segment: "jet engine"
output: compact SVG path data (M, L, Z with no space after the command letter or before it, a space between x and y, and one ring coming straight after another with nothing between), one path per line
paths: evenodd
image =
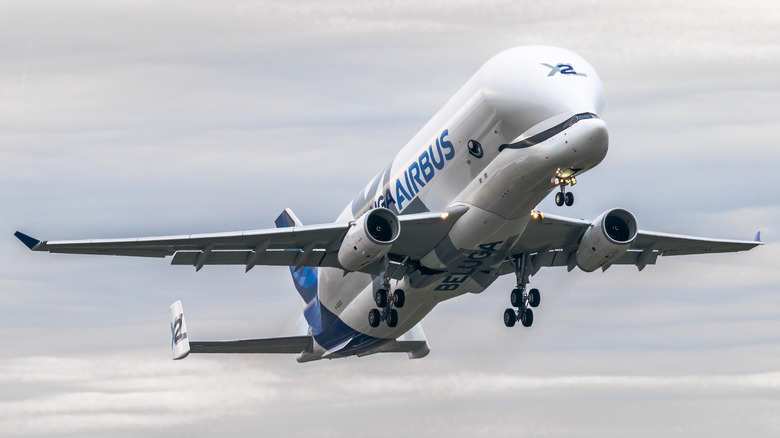
M381 258L387 254L400 233L400 224L396 215L386 208L375 208L362 215L350 228L343 240L338 253L338 261L346 271L356 271Z
M636 237L638 229L635 217L628 210L618 209L612 209L603 213L593 221L582 237L576 253L577 266L584 271L591 272L613 262L628 251L629 247Z

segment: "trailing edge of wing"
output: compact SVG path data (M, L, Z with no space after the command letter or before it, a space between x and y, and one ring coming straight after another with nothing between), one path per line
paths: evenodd
M304 252L303 266L317 266L340 267L336 255L342 240L352 223L327 224L219 233L115 239L40 241L18 231L16 235L31 250L58 253L151 257L175 256L171 264L195 266L199 269L205 265L220 264L245 265L248 269L256 265L278 265L287 266L299 263L298 254ZM469 209L466 205L455 205L442 212L400 215L401 233L391 249L391 253L413 259L421 258L443 239L458 219ZM370 266L362 270L368 272L375 268Z
M531 220L524 232L517 246L512 250L516 253L526 253L531 254L532 275L542 267L557 266L566 266L571 269L576 265L573 260L583 233L591 225L589 221L545 214ZM636 238L629 248L628 252L606 267L613 265L635 265L641 270L647 265L655 264L658 256L669 256L736 252L749 250L762 244L759 232L754 240L734 240L705 238L639 230ZM501 266L500 274L515 272L510 263L506 262Z

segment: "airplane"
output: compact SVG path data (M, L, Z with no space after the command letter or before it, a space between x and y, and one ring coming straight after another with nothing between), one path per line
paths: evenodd
M640 271L665 256L745 251L762 244L759 232L753 241L711 239L639 230L634 214L620 208L609 209L590 222L536 211L538 204L554 191L557 206L571 206L574 202L573 187L581 175L598 165L608 152L608 128L600 116L604 103L603 85L595 69L579 55L559 47L533 46L508 49L490 58L374 178L359 192L333 223L306 226L287 208L275 219L276 228L221 233L116 239L41 241L18 231L14 234L31 250L61 253L171 258L173 265L194 266L196 271L208 265L240 265L248 272L257 265L289 266L296 289L305 303L294 337L216 341L190 341L180 300L171 305L172 358L177 361L192 353L295 353L299 362L400 351L412 359L423 358L431 351L420 323L439 303L465 294L485 291L499 276L513 274L517 280L502 318L506 327L533 325L533 309L541 303L540 290L528 287L531 277L544 267L564 267L589 272L617 265L635 265Z

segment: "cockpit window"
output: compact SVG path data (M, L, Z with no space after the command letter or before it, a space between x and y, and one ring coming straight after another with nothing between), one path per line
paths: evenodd
M581 120L594 118L597 119L599 118L595 113L581 113L573 116L567 120L555 126L535 135L515 143L509 144L504 144L498 147L499 152L505 149L520 149L529 147L545 141L567 129Z

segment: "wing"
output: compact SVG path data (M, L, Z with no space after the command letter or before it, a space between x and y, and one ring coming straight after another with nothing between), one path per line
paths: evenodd
M513 248L513 252L531 254L532 276L542 267L551 266L567 266L570 271L576 266L575 255L581 238L591 223L584 220L567 218L553 215L543 215L539 214L536 218L532 218L527 227ZM759 233L754 241L745 241L703 238L639 230L636 238L629 248L628 252L610 264L601 269L605 270L613 265L636 265L640 271L648 265L655 264L658 256L668 256L746 251L762 244ZM501 274L515 272L510 263L506 262L501 266Z
M18 231L14 235L32 250L56 253L157 257L173 256L171 264L195 266L198 270L205 265L244 265L247 271L256 265L341 267L337 257L338 250L344 237L352 223L328 224L221 233L115 239L60 241L41 241ZM465 206L459 205L447 209L443 212L402 215L398 217L401 228L400 235L389 252L397 258L418 259L435 247L447 234L457 220L469 209ZM373 274L381 273L382 267L377 262L361 270Z

